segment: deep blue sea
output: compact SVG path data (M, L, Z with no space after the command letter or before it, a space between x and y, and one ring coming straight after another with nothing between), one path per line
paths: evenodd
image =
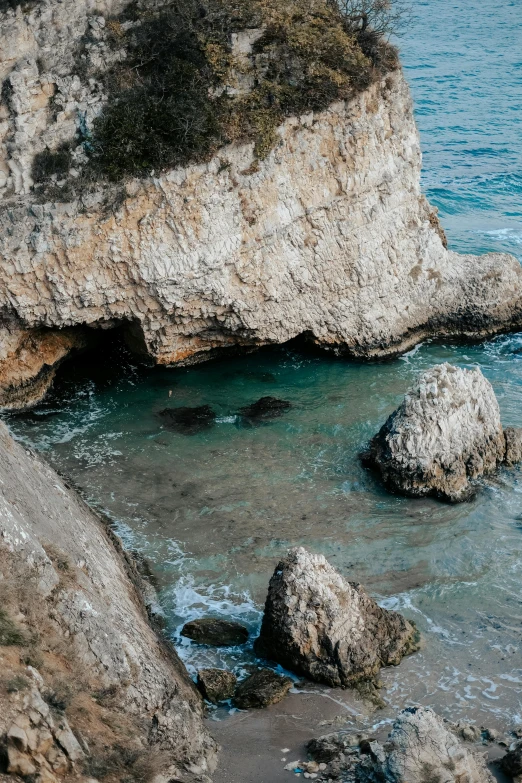
M420 371L440 361L481 368L497 392L504 423L522 426L522 336L507 335L478 346L423 344L396 361L370 365L305 355L283 347L240 358L184 369L145 369L124 358L96 357L96 365L66 365L49 400L29 416L10 418L14 433L43 452L54 465L74 478L92 502L111 516L126 543L149 556L159 581L170 634L192 672L201 664L218 663L240 671L253 653L239 649L212 652L179 637L182 622L207 613L242 620L256 633L267 584L279 556L296 543L324 553L348 578L361 580L384 605L397 608L416 621L424 637L423 649L384 674L385 717L411 702L430 704L446 715L509 728L522 719L522 472L507 469L485 484L474 501L456 506L390 496L359 464L358 452L383 423ZM522 256L522 1L434 0L414 3L414 19L400 43L406 73L413 90L424 155L423 188L438 208L452 248L464 252L503 250ZM192 437L165 430L158 412L167 405L211 405L219 415L215 427ZM259 427L246 427L237 414L239 408L267 394L290 400L292 407L283 417Z
M408 80L413 91L424 157L423 188L432 204L438 207L452 249L461 252L507 251L522 256L522 0L501 1L487 0L423 0L413 3L413 17L399 42Z

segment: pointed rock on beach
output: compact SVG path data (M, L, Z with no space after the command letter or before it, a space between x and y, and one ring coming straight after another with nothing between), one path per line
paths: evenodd
M398 613L381 608L358 583L346 581L327 561L324 556L310 553L301 547L291 550L276 568L270 583L260 635L254 644L256 653L279 663L288 669L316 681L333 686L350 686L363 679L374 677L382 666L398 664L402 657L418 648L418 633L415 627Z

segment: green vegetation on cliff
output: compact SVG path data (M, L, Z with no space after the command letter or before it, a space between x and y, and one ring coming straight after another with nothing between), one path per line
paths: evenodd
M274 0L175 0L155 11L137 4L130 6L122 16L108 21L110 45L126 54L102 76L110 101L97 119L86 145L94 172L115 181L206 159L221 146L231 142L254 141L256 158L265 158L277 141L276 129L285 117L323 109L336 100L345 99L362 90L387 71L397 67L397 50L389 44L381 21L388 18L389 0L363 0L347 3L343 9L328 0L291 0L284 4Z

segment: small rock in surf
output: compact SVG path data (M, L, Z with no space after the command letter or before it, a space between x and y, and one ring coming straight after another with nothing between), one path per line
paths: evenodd
M237 682L236 676L231 672L220 669L211 668L199 670L197 676L197 685L204 698L208 701L215 704L229 699L233 696Z
M201 644L216 646L232 646L245 644L248 639L249 634L247 629L237 622L222 620L214 618L203 618L187 622L181 631L181 635Z
M245 709L252 708L256 709L263 708L281 701L286 695L292 686L292 679L278 674L271 669L260 669L253 673L238 685L233 700L233 705L241 709Z

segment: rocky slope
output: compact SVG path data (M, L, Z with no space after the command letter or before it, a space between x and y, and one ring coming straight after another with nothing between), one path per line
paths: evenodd
M176 654L161 641L149 624L145 608L138 589L139 576L131 560L126 557L103 525L57 474L12 439L4 425L0 424L0 649L2 664L0 676L0 770L27 776L42 783L64 780L74 771L75 779L129 780L179 781L207 780L215 765L216 745L203 728L201 699Z
M69 330L77 331L79 344L95 328L123 326L134 346L160 363L189 363L210 357L214 351L279 343L302 334L320 346L353 356L378 357L404 350L429 334L481 336L520 326L522 319L522 273L518 262L508 255L463 256L447 251L436 215L420 192L420 150L409 91L401 71L394 71L348 101L334 103L327 110L287 119L277 130L277 144L263 161L254 157L254 142L223 147L210 161L127 182L115 201L112 189L100 187L67 196L67 181L73 181L81 166L82 146L75 147L59 200L34 191L34 163L41 151L54 150L86 131L107 98L98 80L82 76L81 56L105 69L119 53L106 43L111 16L124 6L119 4L46 0L31 4L28 11L1 9L0 73L5 81L1 108L0 213L0 405L18 408L39 398L52 378L51 368L76 346ZM234 37L232 52L248 62L255 34ZM38 357L41 344L53 344L43 363ZM12 368L21 363L20 376Z

